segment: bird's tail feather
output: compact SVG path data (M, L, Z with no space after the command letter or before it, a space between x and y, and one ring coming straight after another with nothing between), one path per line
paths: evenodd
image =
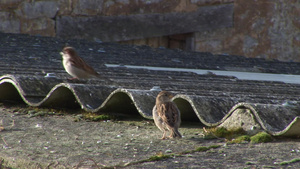
M177 138L182 138L182 136L178 130L176 129L172 129L171 131L171 135L169 135L173 138L179 137Z

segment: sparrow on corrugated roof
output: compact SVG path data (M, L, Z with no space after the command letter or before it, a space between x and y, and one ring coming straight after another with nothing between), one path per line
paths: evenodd
M97 78L101 76L89 65L80 57L79 56L74 48L69 46L63 48L62 52L59 53L62 55L63 63L63 65L67 73L73 77L71 80L76 79L82 79Z

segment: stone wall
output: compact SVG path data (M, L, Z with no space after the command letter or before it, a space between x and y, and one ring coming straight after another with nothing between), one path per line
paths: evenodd
M217 53L225 53L260 58L277 59L285 61L300 61L300 0L291 0L287 1L281 0L262 0L258 1L254 0L235 0L234 17L234 27L232 28L213 31L198 32L195 36L196 41L196 49L202 51L211 51Z
M200 51L206 51L216 53L223 53L253 57L276 59L287 61L300 61L300 0L294 0L287 1L279 0L204 0L99 0L0 0L0 31L10 33L21 33L46 36L54 36L68 38L85 38L95 40L102 40L101 35L90 34L94 28L92 26L90 31L84 28L85 32L71 32L72 36L60 33L73 31L65 28L66 21L71 22L77 27L76 31L81 27L76 24L80 20L94 21L95 30L102 28L103 32L111 27L105 28L101 21L104 23L115 20L117 26L120 20L125 21L143 21L134 26L139 27L152 19L153 23L157 23L157 29L156 33L138 34L140 36L128 36L128 32L134 28L125 29L127 25L120 26L123 31L118 35L118 29L111 33L112 40L108 38L103 41L118 41L123 43L140 44L144 44L156 47L162 46L174 48L179 48ZM176 17L181 18L176 24ZM198 21L193 23L193 17ZM156 22L155 18L156 18L162 22ZM90 22L83 22L88 26ZM159 29L167 28L163 32ZM134 35L135 31L131 31L131 35ZM202 19L198 20L197 14ZM147 18L145 20L136 18ZM172 30L172 25L176 25Z

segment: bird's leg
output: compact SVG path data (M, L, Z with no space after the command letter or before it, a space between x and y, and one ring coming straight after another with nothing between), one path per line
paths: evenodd
M175 138L177 136L171 131L170 135L167 137L171 138Z
M163 135L161 139L164 140L166 137L166 131L164 129L163 134Z

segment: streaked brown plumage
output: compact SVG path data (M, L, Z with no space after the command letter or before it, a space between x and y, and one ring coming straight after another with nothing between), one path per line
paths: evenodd
M63 61L63 65L68 74L70 74L73 78L71 79L86 79L95 77L99 77L99 74L90 66L81 58L79 57L77 53L73 47L65 47L62 52L59 53L62 55Z
M156 125L163 133L163 135L161 139L165 139L167 130L171 132L170 133L169 137L172 138L178 137L180 138L182 137L178 130L179 127L181 122L180 112L176 105L171 101L172 95L172 93L165 91L161 91L158 95L156 99L156 103L154 107L152 112L153 114L153 118Z

